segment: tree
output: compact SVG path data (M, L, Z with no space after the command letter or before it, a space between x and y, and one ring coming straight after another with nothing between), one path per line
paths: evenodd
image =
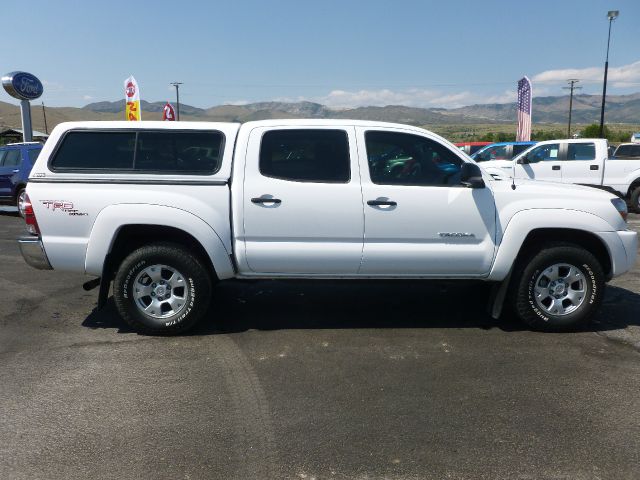
M581 132L581 136L587 138L600 138L600 129L598 124L590 124L584 128ZM605 124L604 129L604 134L607 139L610 135L609 129Z

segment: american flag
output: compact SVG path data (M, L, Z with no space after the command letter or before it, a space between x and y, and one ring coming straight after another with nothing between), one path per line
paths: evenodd
M516 141L530 141L531 133L531 109L532 105L531 98L531 82L526 76L521 79L518 82L517 117L518 121Z

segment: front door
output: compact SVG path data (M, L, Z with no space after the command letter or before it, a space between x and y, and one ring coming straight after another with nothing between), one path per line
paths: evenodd
M563 162L560 155L560 144L553 143L537 146L526 155L526 163L516 163L514 167L516 178L528 178L536 180L541 180L561 182L562 178L562 168Z
M244 178L244 231L238 239L244 242L246 261L251 271L258 274L270 273L288 275L306 274L355 275L360 267L364 229L363 205L354 128L315 127L276 128L260 127L250 131Z
M413 276L483 276L490 272L495 249L495 204L490 188L474 189L460 185L460 169L464 159L437 139L407 130L383 131L361 127L357 129L361 165L365 220L365 235L362 265L359 272L364 275Z
M0 197L11 197L16 193L13 191L14 185L14 179L18 175L21 162L21 151L17 148L8 148L0 150Z

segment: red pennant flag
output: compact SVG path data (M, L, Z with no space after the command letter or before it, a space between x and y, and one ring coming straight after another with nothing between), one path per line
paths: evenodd
M176 120L175 111L172 105L168 102L167 103L163 109L163 121L174 121Z

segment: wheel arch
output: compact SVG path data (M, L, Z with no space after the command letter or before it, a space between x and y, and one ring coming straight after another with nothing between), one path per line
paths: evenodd
M197 216L178 208L156 205L116 205L105 208L96 218L88 240L85 262L85 273L100 276L112 273L129 253L140 246L159 241L181 244L202 258L207 264L213 277L219 279L230 278L235 274L232 262L222 240L213 228Z
M542 243L555 242L571 243L586 248L599 260L608 280L614 273L613 253L610 246L604 238L615 234L610 226L601 218L589 213L575 210L564 210L540 209L538 210L528 210L517 213L508 224L501 239L493 266L488 279L502 281L509 273L516 262L520 261Z

